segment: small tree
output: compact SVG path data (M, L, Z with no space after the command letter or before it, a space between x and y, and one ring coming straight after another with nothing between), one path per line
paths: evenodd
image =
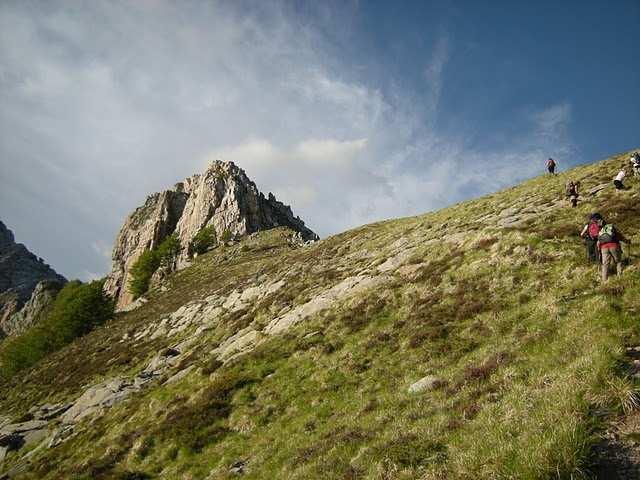
M130 271L131 278L129 282L129 291L133 294L134 299L139 297L147 291L149 286L150 280L153 274L160 265L160 258L154 250L145 250L134 263L131 268Z
M129 290L133 295L135 300L148 290L151 278L157 269L161 266L171 266L180 251L180 242L176 235L172 234L166 238L154 249L144 251L132 266L130 270L131 279L129 282Z
M180 242L176 235L173 234L164 239L158 246L156 250L157 255L161 266L170 266L173 262L180 252L181 247Z
M194 237L190 244L189 251L190 255L195 253L200 254L204 253L212 246L216 243L216 235L213 226L208 226L201 229Z
M69 343L77 337L86 334L96 326L102 324L113 315L114 302L103 294L103 281L96 281L84 284L76 280L68 283L61 289L55 299L51 310L41 323L29 329L21 335L5 340L2 344L0 350L0 373L5 377L11 377L17 372L34 364L50 353Z

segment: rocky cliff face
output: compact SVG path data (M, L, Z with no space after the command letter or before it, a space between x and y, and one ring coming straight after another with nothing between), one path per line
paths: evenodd
M28 302L34 308L36 304L42 306L44 299L49 297L53 287L48 282L39 289L35 299L31 296L42 281L54 282L58 288L66 282L65 278L56 272L40 258L33 254L23 245L15 242L13 233L0 221L0 329L2 336L15 333L21 329L16 326L25 323L31 325L36 318L29 315L35 311L33 308L26 312L22 316L16 317ZM36 311L42 311L39 307ZM47 295L43 296L46 290Z
M12 336L20 334L30 327L38 323L49 311L58 293L63 286L63 283L56 280L43 280L37 284L31 296L21 309L6 319L2 325L2 329L7 336Z
M134 299L128 289L130 268L143 251L156 246L169 235L175 233L180 242L183 251L178 262L178 266L186 264L188 247L197 233L205 227L212 227L219 240L226 231L235 236L243 236L259 231L281 226L285 226L297 231L304 240L316 239L317 235L305 226L304 222L293 215L291 208L278 201L271 193L266 198L241 169L231 162L216 161L202 174L193 175L169 190L149 196L144 206L138 208L129 216L117 237L113 253L113 267L105 285L106 292L117 300L116 308L122 309Z

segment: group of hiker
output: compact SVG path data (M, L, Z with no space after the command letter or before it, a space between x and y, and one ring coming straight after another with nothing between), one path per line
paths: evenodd
M588 222L582 230L580 236L585 240L588 261L601 264L601 277L603 282L607 282L610 267L615 266L617 275L622 275L623 263L621 243L626 243L629 249L631 241L626 237L611 223L607 223L600 213L591 213ZM571 181L567 182L565 194L572 208L577 207L580 187L580 182ZM640 178L640 152L634 152L629 159L634 177ZM623 182L626 176L626 170L623 164L613 181L616 190L626 189ZM547 171L554 176L557 164L554 159L549 158L547 162Z

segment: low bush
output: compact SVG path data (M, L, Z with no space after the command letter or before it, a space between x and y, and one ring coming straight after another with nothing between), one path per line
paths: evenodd
M11 377L17 372L34 364L48 354L71 342L75 338L91 331L94 327L103 323L113 315L113 302L103 294L103 281L96 281L84 284L79 281L71 281L59 291L49 315L40 323L19 336L4 341L0 350L0 374L5 377Z
M144 251L132 266L130 270L131 278L129 282L129 290L133 295L135 299L141 296L148 290L151 278L159 267L169 267L180 252L180 243L175 234L169 236L154 249Z

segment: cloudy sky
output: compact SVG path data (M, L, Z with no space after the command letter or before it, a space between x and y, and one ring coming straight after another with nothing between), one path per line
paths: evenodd
M203 170L210 159L231 160L242 166L263 192L272 191L322 236L380 219L421 213L504 187L540 173L548 156L558 159L561 169L640 146L640 72L638 32L640 5L637 1L467 1L253 1L4 1L0 3L0 217L21 241L69 278L88 279L104 275L109 270L111 245L126 215L152 192L164 189L185 177Z

